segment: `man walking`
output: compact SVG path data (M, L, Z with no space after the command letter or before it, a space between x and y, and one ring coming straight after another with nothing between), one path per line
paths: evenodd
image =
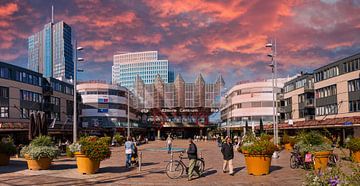
M171 135L172 134L168 135L167 140L167 144L168 154L170 154L172 149L172 140L173 142Z
M125 147L126 164L126 168L129 168L131 165L131 156L134 150L134 145L131 139L131 137L128 137L127 140L124 145Z
M192 139L190 137L189 142L189 146L187 151L189 162L188 179L188 181L191 181L195 165L196 165L197 157L197 148L195 144L194 144ZM195 171L198 175L199 177L200 175L199 170L197 169L195 169Z
M222 144L221 153L222 151L224 162L223 167L223 171L225 174L227 167L229 167L229 173L232 177L234 175L233 168L232 159L233 161L234 155L233 146L231 142L231 138L229 137L225 138L226 142Z

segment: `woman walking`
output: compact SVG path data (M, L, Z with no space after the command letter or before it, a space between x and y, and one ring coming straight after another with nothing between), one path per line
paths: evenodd
M233 161L234 155L233 146L231 142L231 138L229 137L225 138L226 142L222 144L221 153L222 151L224 161L223 168L223 173L226 173L227 166L229 169L229 173L232 177L234 175L233 168L233 164L232 159Z

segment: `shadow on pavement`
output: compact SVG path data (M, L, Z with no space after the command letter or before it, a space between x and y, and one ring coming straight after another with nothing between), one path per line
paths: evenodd
M278 166L271 166L270 168L270 172L274 172L278 170L280 170L284 167Z
M10 173L19 171L26 170L27 168L27 163L26 161L14 160L10 160L10 161L9 165L5 166L0 166L0 174L6 173Z
M245 168L246 167L238 167L234 169L234 174L235 174Z
M209 170L204 172L202 175L204 177L217 173L217 170L216 170L212 169L214 170Z
M147 162L149 163L142 163L142 166L149 166L158 164L160 163L151 162Z
M121 173L128 172L131 170L123 166L119 167L121 166L109 166L111 167L106 167L100 168L98 172L101 173Z
M77 165L75 164L53 164L50 166L50 170L57 170L72 169L76 169L77 167Z

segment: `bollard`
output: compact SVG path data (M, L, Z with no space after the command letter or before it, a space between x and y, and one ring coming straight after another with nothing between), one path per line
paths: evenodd
M202 156L202 152L200 152L200 159L204 158Z
M173 152L171 152L171 158L170 163L171 161L170 166L170 171L172 171L172 166L173 162L172 164L173 160Z
M139 163L139 171L138 169L139 173L141 171L142 161L142 152L140 152L139 156L139 160L138 165Z

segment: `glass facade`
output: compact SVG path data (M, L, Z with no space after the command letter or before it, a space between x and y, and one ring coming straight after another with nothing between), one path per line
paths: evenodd
M174 76L173 72L169 71L168 60L158 60L158 51L149 51L145 52L138 52L134 53L118 54L114 55L114 63L112 67L112 82L115 84L119 84L130 89L134 89L134 82L137 75L139 75L145 84L150 84L154 83L155 77L159 74L162 80L166 83L170 83L174 81Z
M28 38L28 69L41 73L46 77L62 78L71 79L73 76L73 53L71 27L62 21L55 24L49 23L44 26L44 29Z

